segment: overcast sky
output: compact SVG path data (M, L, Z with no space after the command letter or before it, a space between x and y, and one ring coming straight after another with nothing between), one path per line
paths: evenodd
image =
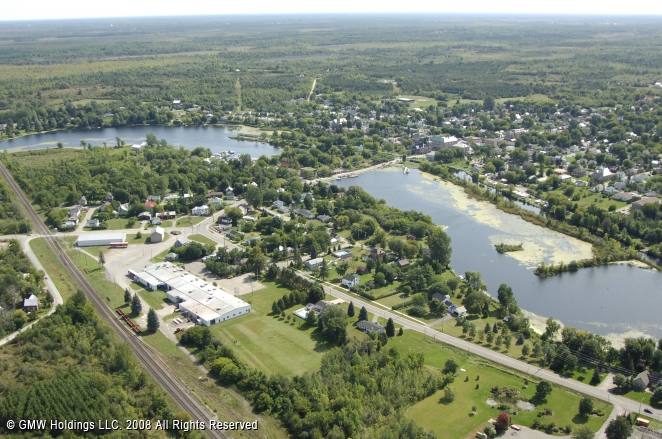
M570 14L625 15L662 15L662 2L658 0L603 0L582 0L510 0L506 1L484 0L459 1L437 0L397 1L391 0L331 1L309 0L249 0L245 1L227 0L196 1L150 0L117 0L105 1L83 0L31 0L27 3L16 1L6 1L0 9L0 20L16 20L105 17L198 15L240 14L345 13L393 12L462 13Z

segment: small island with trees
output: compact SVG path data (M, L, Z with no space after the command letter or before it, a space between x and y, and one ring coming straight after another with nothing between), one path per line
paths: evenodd
M510 244L500 243L495 245L495 249L499 254L503 254L508 252L523 251L523 247L522 243L518 244Z

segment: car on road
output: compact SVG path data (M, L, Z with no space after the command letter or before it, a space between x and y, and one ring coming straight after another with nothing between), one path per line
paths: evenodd
M510 428L516 430L516 431L520 431L521 429L522 428L516 425L511 425Z
M47 280L50 278L48 276L44 276L44 279Z
M181 233L178 231L172 231L171 234L174 235L178 235Z
M644 412L651 414L653 414L653 412L650 408L646 408L645 407Z

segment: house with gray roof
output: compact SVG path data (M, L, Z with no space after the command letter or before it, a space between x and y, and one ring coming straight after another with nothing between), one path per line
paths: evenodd
M362 320L357 323L357 328L367 333L374 331L378 333L380 333L384 332L384 327L379 324L380 323L365 321L367 320Z

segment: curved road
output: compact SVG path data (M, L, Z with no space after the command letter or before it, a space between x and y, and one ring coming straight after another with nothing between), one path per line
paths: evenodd
M40 318L17 331L0 340L0 346L4 345L12 340L22 332L30 328L41 319L54 313L57 306L63 304L63 300L58 290L50 278L45 278L44 281L49 291L53 297L53 304L51 309L45 314L39 317ZM33 238L26 236L17 236L15 237L21 244L24 252L34 267L38 270L45 271L40 262L30 247L28 242Z
M346 301L353 301L356 305L365 306L368 311L380 317L391 318L406 329L416 331L472 354L482 357L515 370L523 372L595 398L614 404L620 410L625 410L638 413L649 406L627 398L611 394L606 388L596 387L571 379L560 376L552 371L535 366L473 343L442 333L395 312L390 308L375 302L366 301L359 296L337 288L325 282L325 289L329 294ZM198 224L198 233L202 233L216 242L223 243L223 238L220 234L208 230L208 226L213 224L210 218ZM653 410L653 417L662 421L662 410ZM307 274L298 271L299 275L310 280L318 281ZM229 242L225 245L237 246Z
M115 314L107 305L66 253L35 211L27 198L5 167L0 162L0 172L16 195L17 199L24 207L35 228L46 240L51 249L77 285L85 294L87 298L95 307L99 314L117 334L122 341L128 345L141 364L176 404L189 413L192 419L203 422L208 426L208 421L217 418L202 402L193 396L172 372L156 352L135 335ZM207 437L215 439L227 439L226 435L220 431L206 429L204 432Z

